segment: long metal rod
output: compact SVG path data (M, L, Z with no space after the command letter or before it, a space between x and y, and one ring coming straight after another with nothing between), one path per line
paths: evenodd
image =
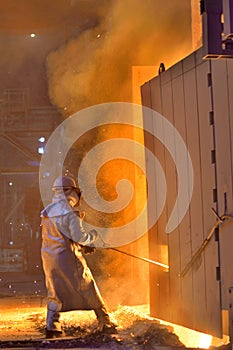
M167 270L169 270L169 266L165 264L149 259L143 257L137 256L127 252L120 250L116 248L108 248L106 249L110 249L126 255L137 259L154 265L158 266Z
M167 265L153 260L138 256L132 254L121 250L116 248L111 247L105 242L100 234L99 233L99 237L103 244L103 247L109 249L126 255L137 259L143 261L160 267L165 269L167 271L169 270L169 266Z
M185 275L195 262L205 248L206 246L209 242L214 233L216 228L220 225L224 223L224 221L228 219L232 219L232 216L227 215L223 215L220 217L214 209L215 208L211 208L213 212L217 219L216 223L215 224L212 228L208 235L199 248L193 256L189 262L181 272L180 271L179 277L184 277Z

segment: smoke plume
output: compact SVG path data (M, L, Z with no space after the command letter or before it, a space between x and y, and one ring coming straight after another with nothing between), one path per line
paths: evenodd
M62 110L66 116L86 107L103 102L122 101L132 102L132 81L131 73L133 65L152 66L159 66L160 62L164 62L166 67L170 66L189 52L192 47L190 17L191 12L189 0L177 1L163 0L122 0L111 1L112 6L107 9L105 14L93 28L83 31L78 38L73 39L49 54L47 61L47 68L50 98L52 102Z
M97 24L81 33L78 37L73 38L50 53L47 58L47 71L50 100L62 111L64 118L82 109L96 104L108 102L132 102L132 66L156 66L158 71L160 63L164 62L166 68L170 66L190 52L192 47L191 32L191 8L189 0L178 1L160 0L117 0L108 2L112 5L103 11L104 15L98 17ZM97 257L93 257L94 262L92 266L100 270L99 277L100 286L104 296L111 306L121 303L144 303L148 301L148 266L143 263L137 264L134 259L105 249ZM145 200L145 188L140 190L140 197L137 185L142 183L141 179L137 180L133 169L125 164L119 165L119 160L114 167L113 163L103 168L99 181L99 186L103 182L103 197L111 200L115 193L114 189L121 169L125 179L128 175L132 181L138 197ZM102 141L112 137L124 137L124 130L119 130L114 126L114 130L106 128L96 131L84 139L83 157L93 143ZM104 221L107 226L119 226L132 219L131 215L136 214L136 206L132 206L112 219L107 216L99 218L89 208L87 215L96 219ZM146 236L128 246L122 248L126 251L143 256L148 254ZM82 145L76 145L76 149L79 153L78 158L82 158ZM129 130L126 136L133 139L135 135L135 131ZM98 276L98 270L94 274ZM139 199L139 209L141 204ZM91 167L86 171L90 171Z

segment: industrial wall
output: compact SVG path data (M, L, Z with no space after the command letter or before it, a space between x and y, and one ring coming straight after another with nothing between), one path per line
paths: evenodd
M167 150L161 142L148 134L145 135L145 145L153 150L164 170L167 183L167 196L165 208L155 226L150 230L149 237L150 258L162 262L167 248L168 253L169 273L160 268L150 267L150 292L151 314L155 317L175 323L220 337L222 333L222 310L228 310L228 288L233 286L233 254L231 253L233 245L233 227L231 219L223 217L218 221L214 211L220 215L227 214L233 214L232 201L233 143L233 60L229 59L211 60L203 60L203 53L200 49L161 74L143 85L141 90L143 105L152 108L168 119L176 128L185 142L191 157L194 173L194 189L189 209L184 218L177 228L169 234L165 233L165 229L177 196L178 179L175 164ZM205 244L197 258L189 267L188 263L206 240Z

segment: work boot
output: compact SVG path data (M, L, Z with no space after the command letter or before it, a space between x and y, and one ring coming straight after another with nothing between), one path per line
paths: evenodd
M46 338L56 338L62 336L63 332L62 333L61 325L59 321L60 316L59 312L55 311L48 310L47 312L46 325Z
M64 335L62 331L50 330L49 331L46 327L45 334L46 339L57 338L58 338Z
M110 318L104 306L94 310L95 313L98 321L98 324L97 331L103 333L112 334L116 334L117 332L116 327L118 326L110 320Z

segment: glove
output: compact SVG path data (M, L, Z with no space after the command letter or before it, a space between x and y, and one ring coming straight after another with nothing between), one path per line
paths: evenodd
M92 229L93 230L89 231L89 234L93 237L91 238L95 241L98 237L98 232L96 230Z
M73 212L79 217L80 217L81 220L83 220L85 216L85 212L84 211L80 211L76 208L73 208Z

